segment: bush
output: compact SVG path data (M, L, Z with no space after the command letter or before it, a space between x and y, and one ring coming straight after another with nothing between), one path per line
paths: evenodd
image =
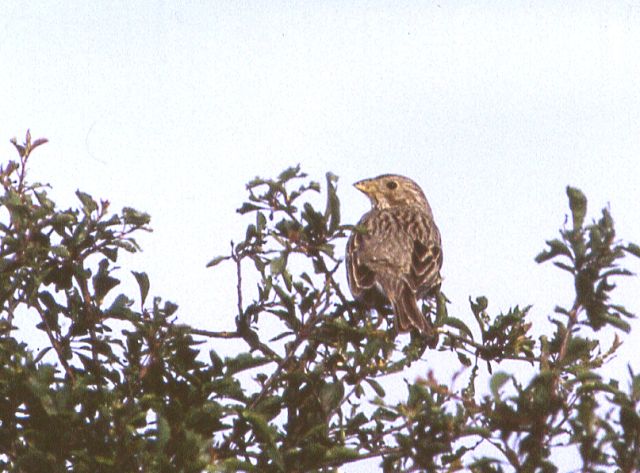
M60 471L225 471L288 472L337 471L338 466L377 457L383 471L559 471L552 454L557 446L574 446L580 471L640 471L640 377L629 370L628 382L603 377L603 368L622 343L617 333L629 332L632 314L613 299L614 279L632 274L624 265L627 254L640 258L640 246L616 240L613 218L605 208L600 218L587 224L587 199L578 189L567 187L571 220L535 259L551 262L575 281L574 303L569 307L558 307L551 317L553 332L533 340L528 306L492 316L486 297L469 298L475 329L447 313L447 298L441 293L430 310L441 335L440 351L449 353L469 377L465 388L457 390L430 375L407 384L407 398L394 403L378 380L392 373L400 373L425 355L426 345L418 336L397 337L388 328L389 313L369 314L346 294L335 276L344 270L339 255L351 226L342 223L335 175L326 174L324 210L312 207L310 196L322 190L295 166L273 179L255 179L247 184L248 200L237 211L252 218L242 241L232 244L231 253L212 259L209 265L234 264L239 288L247 270L260 282L252 300L238 288L234 332L213 332L178 323L176 304L149 297L149 277L143 272L132 272L140 294L117 294L116 263L121 251L138 252L135 234L149 229L150 216L130 208L112 214L108 202L77 191L78 207L61 211L47 195L47 186L27 181L28 161L33 150L47 141L32 141L28 132L24 144L13 141L20 157L0 167L2 216L0 220L0 469L19 472ZM50 343L38 352L18 338L20 325L34 319ZM204 340L237 339L237 355L228 358L200 348ZM484 365L490 374L490 393L478 393L475 388ZM525 384L507 369L516 363L532 373ZM598 335L616 331L612 347L602 347Z

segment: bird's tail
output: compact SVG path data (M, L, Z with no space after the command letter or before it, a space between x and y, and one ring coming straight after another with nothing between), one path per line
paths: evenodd
M435 347L437 343L438 337L436 331L430 322L418 307L415 294L411 289L408 284L402 281L398 286L390 299L396 319L397 326L400 332L410 331L412 328L416 328L427 340L430 347Z

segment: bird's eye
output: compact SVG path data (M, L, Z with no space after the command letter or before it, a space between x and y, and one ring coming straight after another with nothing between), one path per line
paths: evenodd
M389 181L386 183L386 187L390 190L393 190L397 188L398 186L397 182L393 181Z

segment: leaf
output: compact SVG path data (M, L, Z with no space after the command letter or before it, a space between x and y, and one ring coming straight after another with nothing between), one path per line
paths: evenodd
M241 416L253 427L254 434L259 442L270 444L273 444L275 439L275 430L271 427L263 416L253 411L246 409L241 412Z
M175 313L179 306L176 304L172 302L168 301L166 301L164 305L163 310L165 317L168 317Z
M120 283L120 280L109 275L108 263L108 259L102 259L99 265L99 269L95 276L92 279L95 297L99 304L108 293L112 289Z
M547 250L544 250L535 257L535 261L538 263L542 263L559 255L563 255L571 257L571 253L569 249L565 243L558 239L545 241L549 247Z
M144 305L146 299L150 288L150 284L148 276L146 273L142 272L131 271L135 278L138 284L140 290L141 300L141 305Z
M269 358L261 357L255 357L248 353L242 353L233 358L225 358L226 375L232 375L242 371L264 365L270 362Z
M553 264L557 267L561 269L570 273L571 274L575 274L575 269L572 267L568 265L558 261L554 261Z
M104 312L109 315L123 318L128 319L133 318L133 312L129 308L134 302L128 298L123 294L119 294L109 308Z
M98 209L98 205L89 194L83 192L77 189L76 195L83 205L83 209L86 213L90 213Z
M149 224L151 218L148 213L138 211L132 208L128 207L124 207L122 210L122 217L125 224L140 227L144 226Z
M487 309L488 305L488 300L485 296L481 296L476 298L475 302L469 297L470 306L473 313L475 317L479 320L483 312Z
M31 148L32 150L39 146L48 142L48 139L46 138L40 138L38 139L37 139L32 143Z
M455 317L446 317L443 322L443 325L449 326L457 329L473 340L473 334L467 325L461 320Z
M376 393L376 395L380 397L380 398L384 398L386 394L385 391L379 383L375 380L371 378L368 378L364 380L373 388Z
M280 255L272 260L270 264L270 271L272 275L281 274L285 268L287 263L287 253L283 251Z
M500 398L500 390L505 383L511 379L511 375L504 372L497 372L491 377L490 384L490 389L494 399L499 400Z
M460 352L457 352L457 356L459 361L465 366L468 367L472 365L472 361L464 354Z
M208 268L213 267L217 265L223 261L227 260L231 258L230 256L217 256L208 262L206 266Z
M290 167L281 172L278 178L279 181L283 181L285 182L295 177L305 177L302 175L300 175L300 168L301 170L300 164L297 165L293 167Z
M158 447L158 452L160 452L165 446L169 440L171 436L171 429L168 421L164 416L158 415L157 418L157 425Z
M17 139L15 137L10 140L10 141L14 146L18 152L20 157L24 157L26 150L26 149L24 146L20 145L17 143Z
M630 324L623 320L618 316L611 314L604 314L602 317L606 323L607 323L629 334L631 328Z
M358 459L360 456L358 450L346 447L340 446L330 447L325 453L325 460L327 464L335 464L339 465Z
M326 173L327 187L327 200L324 218L329 221L328 228L329 232L332 234L337 230L340 224L340 202L336 190L336 182L338 181L338 177L329 172Z
M627 252L630 253L635 256L639 258L640 258L640 246L633 243L629 243L626 247L622 248Z
M245 202L240 208L236 209L236 212L240 214L245 214L249 212L262 209L262 207L254 204L248 203Z
M116 248L103 247L100 251L103 255L107 257L110 261L115 262L117 261L118 251L118 249Z
M572 213L573 225L574 231L582 228L587 209L587 200L585 195L578 189L567 185L566 191L569 201L569 205Z

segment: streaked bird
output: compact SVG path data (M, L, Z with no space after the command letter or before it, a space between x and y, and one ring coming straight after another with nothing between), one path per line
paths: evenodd
M440 233L434 221L431 208L422 190L413 180L400 175L386 174L374 178L361 180L353 185L370 199L373 208L360 219L358 225L365 231L353 230L347 244L347 273L350 289L354 297L370 307L377 307L381 304L390 303L395 316L397 330L401 332L417 329L428 341L432 348L437 342L437 334L430 322L418 307L417 300L429 296L435 296L439 290L442 279L440 273L443 259Z

